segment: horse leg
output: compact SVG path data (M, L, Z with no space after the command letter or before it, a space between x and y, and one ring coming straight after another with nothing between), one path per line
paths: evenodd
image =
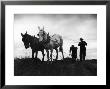
M46 50L47 54L47 61L49 61L49 50Z
M52 62L52 57L53 49L51 49L51 56L50 54L51 60L51 64Z
M56 55L57 53L56 58L57 61L58 57L58 49L56 47L55 51L56 49Z
M43 57L42 61L44 61L44 55L45 57L44 50L42 50L42 53Z
M34 50L32 50L32 59L34 59Z
M35 58L37 58L38 52L39 51L36 51L36 55Z
M63 60L64 58L63 49L63 47L61 51L62 52Z

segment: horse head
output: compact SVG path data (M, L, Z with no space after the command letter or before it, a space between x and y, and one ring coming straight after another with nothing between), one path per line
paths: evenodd
M38 26L39 32L37 35L39 36L39 42L44 41L48 40L47 39L48 34L44 31L44 25L42 29Z
M30 45L29 42L30 44L29 39L29 35L27 34L27 30L25 34L21 33L22 39L23 42L26 49L29 48Z

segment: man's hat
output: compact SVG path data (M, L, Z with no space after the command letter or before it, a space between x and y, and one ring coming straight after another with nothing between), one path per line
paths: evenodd
M83 38L80 38L80 40L83 40Z
M74 45L71 46L74 47Z

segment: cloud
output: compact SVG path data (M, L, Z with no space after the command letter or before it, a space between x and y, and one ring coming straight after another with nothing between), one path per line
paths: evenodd
M82 37L83 37L86 42L88 43L87 50L89 53L87 55L88 59L89 58L92 56L96 57L97 53L97 51L92 51L97 49L97 15L95 14L15 14L14 19L14 41L16 48L15 46L16 53L17 51L16 55L17 55L23 50L19 50L19 48L23 49L23 41L22 43L21 33L25 33L26 31L31 35L35 35L37 37L38 30L38 26L43 27L44 25L45 31L50 33L50 35L56 34L60 34L63 37L64 41L64 51L67 52L65 55L68 54L69 49L70 45L74 44L78 47L79 38ZM18 44L21 45L22 45L22 46L18 46Z

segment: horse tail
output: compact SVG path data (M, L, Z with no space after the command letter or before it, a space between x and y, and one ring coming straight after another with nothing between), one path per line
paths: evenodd
M62 46L61 47L60 45L59 50L61 53L63 49L62 50Z
M63 50L63 46L62 48L63 44L63 40L61 36L60 41L59 51L62 52Z

